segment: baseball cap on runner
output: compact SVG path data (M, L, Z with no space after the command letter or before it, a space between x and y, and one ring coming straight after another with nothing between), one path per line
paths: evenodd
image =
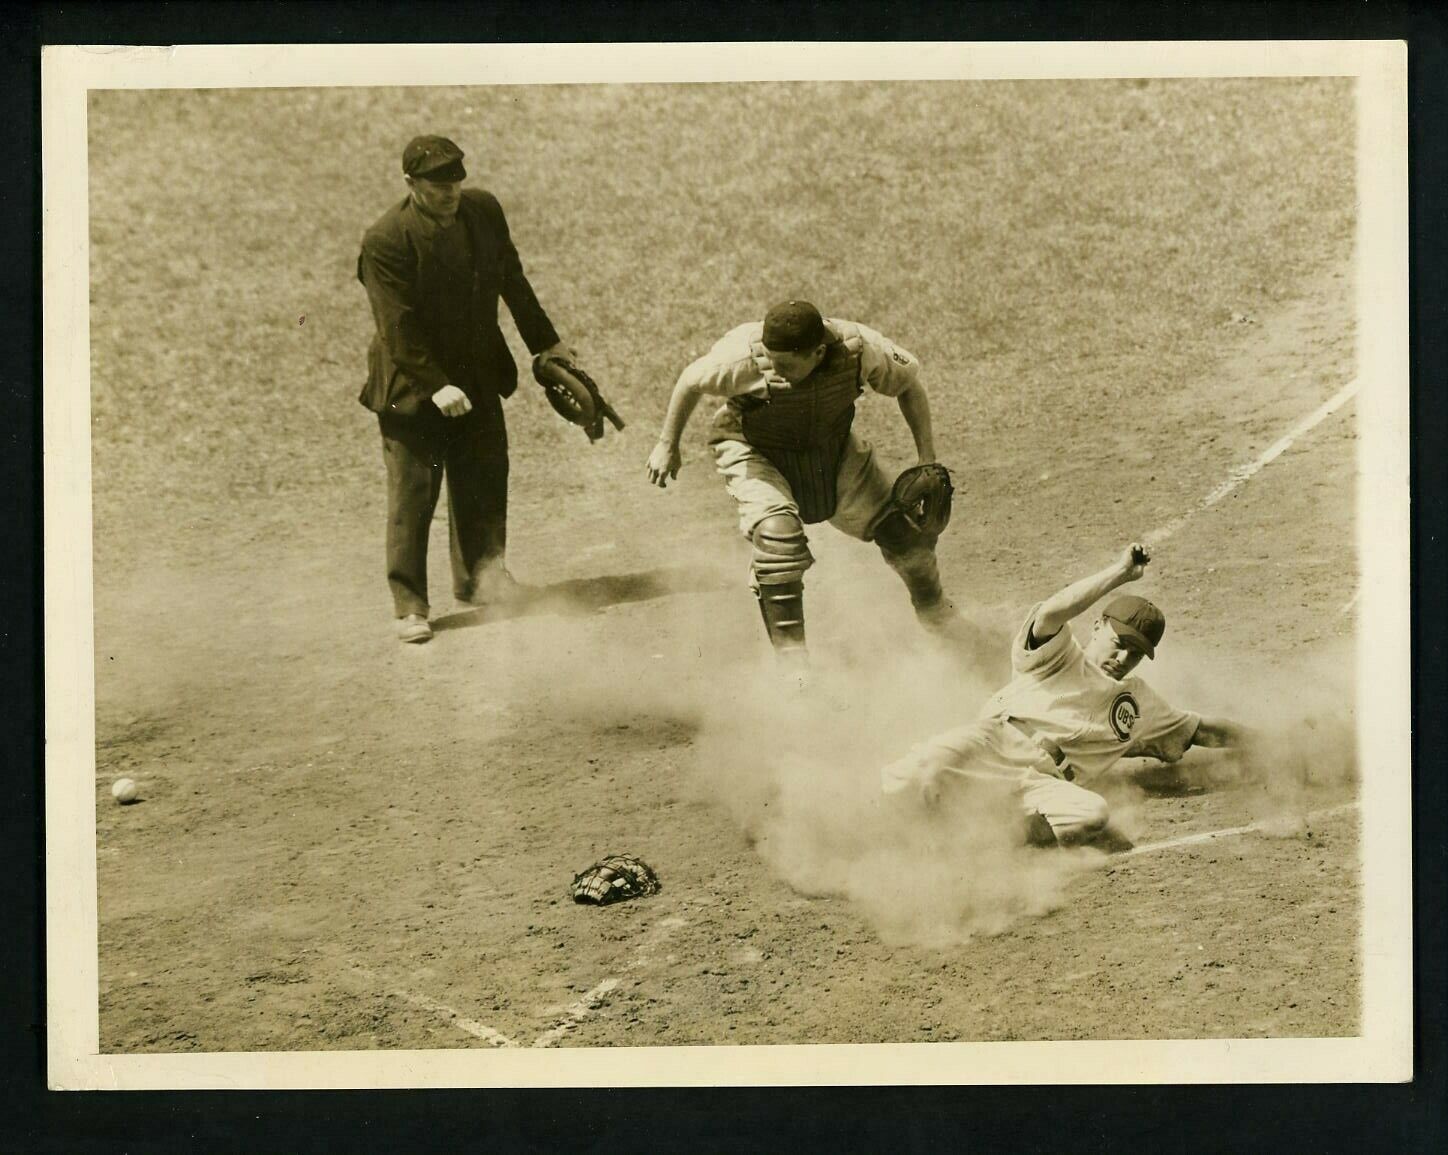
M1154 659L1155 646L1159 644L1165 629L1165 618L1159 608L1146 599L1133 595L1121 595L1106 605L1102 612L1102 617L1110 622L1124 642L1143 652L1149 658Z
M766 349L777 352L798 352L811 349L828 342L829 336L819 310L811 303L799 300L792 300L771 306L764 319L762 341Z
M411 177L433 181L462 181L466 176L466 171L462 163L464 152L454 143L445 137L428 135L414 138L405 148L402 159L403 174Z

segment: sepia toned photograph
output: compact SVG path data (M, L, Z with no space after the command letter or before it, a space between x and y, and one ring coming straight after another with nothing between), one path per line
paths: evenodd
M209 1085L410 1085L393 1060L483 1062L420 1078L456 1084L895 1081L1009 1081L1273 1078L1273 1041L1327 1048L1292 1078L1403 1078L1412 1067L1407 909L1374 902L1406 875L1408 786L1406 609L1364 619L1407 588L1406 406L1398 204L1402 54L1383 44L1361 69L1159 48L1157 68L1086 45L1070 67L957 46L893 46L873 71L866 46L817 46L771 77L727 45L670 55L596 47L599 80L546 84L456 47L424 84L328 50L313 79L263 56L50 50L52 111L66 114L71 205L47 213L47 292L68 292L70 327L47 329L48 610L82 715L50 726L51 1014L76 1025L51 1084ZM1072 1046L1171 1044L1152 1061ZM1333 1068L1334 1045L1367 1041L1374 1057ZM650 1075L619 1075L622 1048L651 1057ZM1363 156L1387 137L1398 169Z

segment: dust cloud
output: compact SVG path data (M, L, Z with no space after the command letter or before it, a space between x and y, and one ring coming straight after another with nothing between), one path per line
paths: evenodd
M99 705L123 734L126 715L193 718L203 699L216 711L238 710L264 680L278 699L298 704L266 718L266 737L279 753L314 741L356 696L356 670L367 669L378 693L432 718L433 727L480 743L511 715L536 729L540 742L587 751L599 731L629 720L654 735L693 795L727 811L774 874L800 894L846 899L886 942L939 948L996 932L1062 905L1071 879L1103 859L1097 850L1043 851L1021 846L1015 799L991 786L950 791L934 810L880 791L879 770L934 733L967 722L1002 681L1015 614L997 608L968 615L979 636L965 651L940 648L921 631L895 578L874 558L821 568L808 587L813 679L803 690L775 667L747 583L747 546L732 566L717 556L683 559L671 570L554 585L546 607L489 623L487 646L451 646L446 632L420 654L399 647L382 630L320 649L299 633L303 604L268 606L267 617L238 620L212 612L211 599L187 597L180 575L149 575L150 597L130 588L126 632L140 638L172 637L195 616L210 612L209 628L183 629L185 660L170 646L121 645L111 660L107 630L98 621ZM1357 776L1352 648L1346 643L1270 664L1172 645L1143 674L1174 705L1243 721L1258 733L1249 752L1192 751L1179 767L1159 769L1175 780L1242 794L1252 818L1272 834L1297 835L1309 810L1348 798ZM1102 785L1118 825L1137 838L1136 815L1148 791L1125 772ZM600 618L597 611L632 601L644 608ZM390 713L362 728L391 727Z
M1022 846L1015 798L990 786L950 792L935 809L880 792L879 769L933 733L969 721L1000 683L1013 621L987 623L973 614L978 640L964 653L939 648L919 629L891 575L855 574L837 572L810 587L810 633L815 659L810 683L803 689L775 666L741 575L735 598L666 598L652 604L660 635L625 648L594 652L573 653L566 710L583 724L600 724L626 711L650 713L688 727L693 741L685 771L696 795L726 809L776 876L802 895L845 898L892 944L943 948L1061 907L1071 878L1103 861L1099 850L1042 851ZM1251 751L1193 751L1180 768L1160 767L1167 775L1241 793L1267 834L1299 834L1308 809L1341 799L1356 775L1355 727L1351 705L1351 649L1304 655L1290 669L1173 648L1145 674L1175 705L1241 721L1257 734ZM1107 779L1114 821L1129 836L1140 837L1136 815L1145 793L1125 773ZM551 678L540 670L526 692L543 695ZM871 612L851 615L845 603L864 600Z
M1209 789L1233 789L1243 793L1251 819L1262 823L1267 834L1294 835L1304 832L1309 811L1354 798L1359 776L1358 732L1355 705L1356 655L1351 638L1271 660L1218 653L1195 653L1188 647L1172 650L1160 676L1151 680L1173 703L1209 716L1229 718L1251 729L1251 741L1241 750L1193 751L1183 763L1181 779Z
M1000 931L1061 904L1069 878L1101 857L1097 852L1046 853L1020 845L1018 812L1009 790L986 787L927 810L914 799L884 796L879 769L934 732L969 721L999 683L1010 632L976 621L976 652L947 651L921 631L894 576L881 566L878 574L866 571L864 589L851 589L849 574L837 572L811 590L810 635L816 661L805 688L775 665L742 573L727 573L714 596L702 601L687 594L651 602L649 639L606 645L599 631L571 631L566 618L530 625L530 656L514 654L508 678L519 695L545 700L579 730L639 715L687 727L691 745L680 768L692 795L727 811L772 872L801 895L843 898L857 906L885 942L937 947ZM866 598L872 612L853 617L836 601ZM559 670L540 656L567 662L567 693L559 693Z

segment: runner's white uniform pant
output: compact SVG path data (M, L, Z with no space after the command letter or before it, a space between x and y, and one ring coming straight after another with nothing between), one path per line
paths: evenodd
M1013 791L1019 797L1021 812L1027 817L1040 813L1061 842L1075 842L1099 832L1107 823L1110 811L1102 796L1037 768L1050 762L1043 752L1011 726L993 718L943 733L912 749L908 755L881 770L882 788L886 795L914 791L927 802L934 802L944 781L951 780L974 789Z

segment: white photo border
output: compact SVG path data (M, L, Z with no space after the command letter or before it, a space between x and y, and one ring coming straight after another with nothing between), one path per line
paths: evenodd
M690 44L280 45L44 48L42 64L46 791L46 894L49 1085L55 1089L233 1089L935 1084L1397 1082L1413 1077L1407 120L1407 45L1400 41L1201 41L1197 42ZM421 75L429 86L556 83L538 76L565 77L568 84L860 80L1339 76L1356 78L1358 110L1359 499L1360 620L1373 622L1374 645L1359 652L1358 718L1373 720L1370 744L1359 730L1364 881L1362 1034L1356 1038L813 1045L630 1048L627 1065L610 1049L101 1054L99 1046L88 274L87 93L94 88L417 87Z

